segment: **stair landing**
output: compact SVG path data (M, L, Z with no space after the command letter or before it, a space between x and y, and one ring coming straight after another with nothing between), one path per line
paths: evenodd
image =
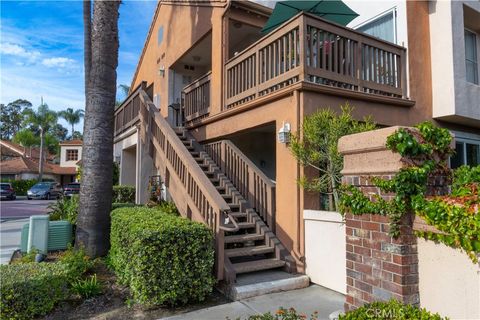
M287 291L309 287L310 281L308 276L299 274L295 275L279 270L267 270L258 272L245 274L237 274L236 283L232 284L220 289L228 298L234 301L267 294L271 293Z

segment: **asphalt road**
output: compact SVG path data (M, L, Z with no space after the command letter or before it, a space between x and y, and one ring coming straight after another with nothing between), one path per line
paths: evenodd
M16 218L14 219L30 217L32 215L45 214L50 211L47 207L49 204L54 202L57 200L22 200L17 198L17 200L4 200L0 201L0 220Z

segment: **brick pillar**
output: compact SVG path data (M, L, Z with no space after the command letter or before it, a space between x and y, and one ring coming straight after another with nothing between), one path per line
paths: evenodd
M346 222L346 242L347 292L345 309L350 310L361 306L366 303L394 298L405 303L419 304L417 241L412 229L413 215L409 213L405 215L400 228L400 236L394 239L388 235L389 227L389 219L384 216L373 214L357 215L347 214L345 218ZM367 195L379 194L385 198L392 198L393 194L382 194L370 181L372 176L379 176L390 179L402 166L399 155L387 150L385 146L386 138L399 128L392 127L343 137L339 142L339 150L344 156L343 182L359 188Z

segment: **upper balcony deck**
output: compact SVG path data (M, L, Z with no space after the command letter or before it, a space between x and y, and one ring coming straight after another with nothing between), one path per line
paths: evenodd
M306 13L300 13L272 32L266 35L227 61L224 66L223 79L223 101L220 112L235 108L259 98L264 98L278 90L300 82L307 82L311 84L338 88L340 96L343 90L359 92L396 98L407 98L406 73L406 49L399 46ZM210 116L210 82L211 74L209 73L185 87L183 91L183 111L187 125Z

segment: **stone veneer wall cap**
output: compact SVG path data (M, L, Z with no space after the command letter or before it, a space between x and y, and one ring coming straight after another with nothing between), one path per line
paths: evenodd
M343 155L361 153L365 153L374 151L385 150L386 148L385 144L387 137L399 129L406 127L400 126L394 126L386 128L380 129L350 135L342 137L339 140L338 149L339 153Z

